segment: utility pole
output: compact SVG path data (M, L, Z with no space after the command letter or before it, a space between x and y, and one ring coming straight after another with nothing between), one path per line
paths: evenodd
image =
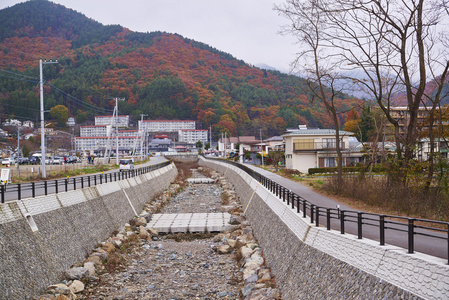
M45 140L44 127L45 127L44 120L44 109L43 88L43 64L47 64L58 63L57 60L55 62L49 61L50 62L44 61L43 63L41 59L39 60L40 72L40 105L41 127L41 152L42 174L42 178L46 178L45 158L46 158Z
M144 137L143 128L143 117L145 116L149 116L146 114L140 114L141 118L140 128L141 132L141 139L140 144L141 146L140 151L141 157L141 161L143 161L143 135Z
M20 126L17 126L17 176L20 177Z
M119 149L118 142L118 101L123 101L126 99L122 98L114 98L115 102L115 107L116 115L115 119L116 131L116 164L119 165L119 160L118 153Z
M260 139L261 145L260 143L261 147L261 156L262 164L262 168L264 168L264 158L263 153L262 138L262 129L260 129Z
M210 124L209 133L209 137L210 135L209 141L211 151L210 149L211 152L212 150L212 135L211 130L211 126Z

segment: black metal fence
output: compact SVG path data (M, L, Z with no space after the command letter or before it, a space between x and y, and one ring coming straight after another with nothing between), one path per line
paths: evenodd
M448 263L449 265L449 222L444 222L440 221L381 214L370 213L350 210L342 210L338 208L330 208L314 205L314 204L274 181L247 167L238 163L222 159L206 158L209 159L227 163L242 169L265 187L272 193L288 205L298 213L304 217L309 216L311 224L313 224L317 227L323 224L329 230L333 229L338 230L343 234L346 232L345 227L350 223L355 223L357 228L357 235L358 239L363 239L363 229L369 226L378 228L378 233L380 245L385 245L386 236L387 230L401 232L407 235L408 245L408 253L414 253L415 243L415 236L425 236L434 239L446 240Z
M105 183L122 180L138 176L169 165L172 162L168 161L159 164L137 168L133 170L128 170L120 172L118 171L98 174L74 177L25 183L19 184L0 185L1 199L1 203L12 200L20 200L24 198L34 197L62 192L66 192L70 190L75 190L81 188L89 187Z

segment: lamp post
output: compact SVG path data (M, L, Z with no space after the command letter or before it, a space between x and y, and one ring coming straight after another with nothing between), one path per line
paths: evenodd
M45 140L45 136L44 129L45 125L44 118L44 109L43 88L43 64L47 64L58 63L56 60L55 62L49 61L50 62L45 61L43 62L40 58L39 62L40 72L40 106L41 128L41 152L42 174L42 178L46 178L45 157L46 157Z

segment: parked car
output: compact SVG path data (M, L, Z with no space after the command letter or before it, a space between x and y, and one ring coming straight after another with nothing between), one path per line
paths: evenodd
M29 164L33 165L37 165L41 163L41 161L40 157L36 156L30 156L28 159Z
M129 171L134 169L134 161L131 159L121 159L119 162L119 171Z
M28 158L26 157L20 157L18 160L19 164L21 165L28 164Z
M53 164L60 165L64 164L64 158L62 157L55 156L54 158L53 156L51 163Z
M10 157L6 158L5 157L2 161L2 165L5 165L10 166L14 164L16 163L14 162L16 162L14 158Z

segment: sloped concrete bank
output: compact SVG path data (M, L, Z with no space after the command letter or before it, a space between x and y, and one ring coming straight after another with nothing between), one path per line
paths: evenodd
M379 246L377 242L366 239L360 240L349 234L342 235L335 231L328 231L324 228L311 226L309 218L303 218L247 174L238 168L222 162L200 158L199 164L215 170L227 177L240 197L247 219L251 222L256 237L264 250L264 256L268 261L276 278L276 282L285 299L447 299L449 292L449 267L444 260L417 253L410 255L403 249L392 246Z
M141 211L145 203L167 188L177 175L177 170L173 163L160 169L129 179L63 193L0 204L0 299L26 299L39 294L49 285L58 280L63 271L67 269L73 264L81 260L95 247L99 241L106 239L109 235Z

